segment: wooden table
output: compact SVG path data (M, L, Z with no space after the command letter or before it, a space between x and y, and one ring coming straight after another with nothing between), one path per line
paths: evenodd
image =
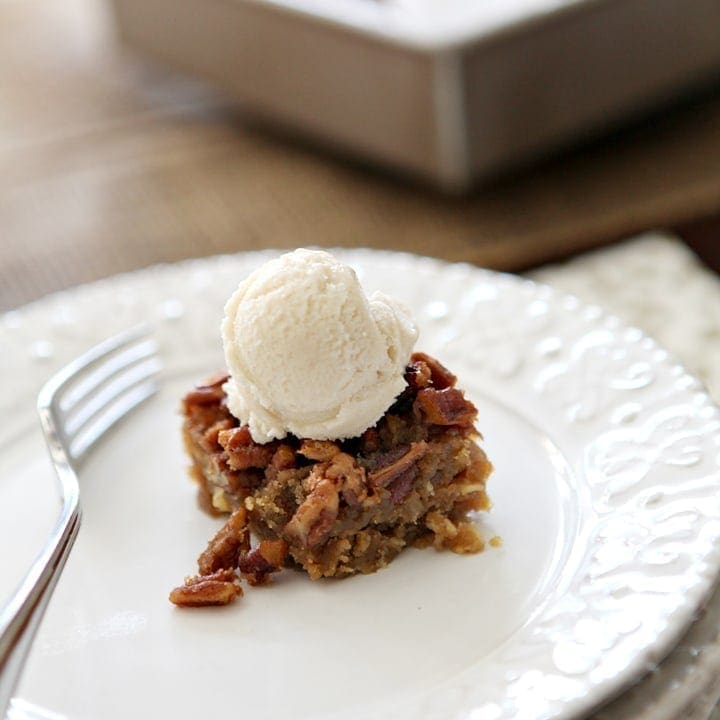
M686 104L586 148L569 153L462 198L449 198L251 125L231 101L201 83L172 73L117 47L107 6L100 0L14 0L0 5L0 311L58 289L160 261L264 247L359 245L399 249L516 271L651 228L674 227L716 267L720 267L720 93L710 91Z

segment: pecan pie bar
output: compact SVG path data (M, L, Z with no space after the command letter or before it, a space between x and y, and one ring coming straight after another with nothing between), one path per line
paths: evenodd
M468 513L490 508L485 486L492 467L478 443L480 436L474 425L477 409L456 386L456 377L436 360L422 353L413 353L405 371L406 388L380 420L360 436L345 440L310 440L291 436L263 444L254 442L249 431L228 411L223 386L226 376L215 376L183 398L183 438L204 503L215 513L231 513L228 522L211 541L199 560L199 575L174 591L176 604L201 604L203 590L207 592L208 605L231 600L240 592L237 583L240 576L252 585L265 583L281 567L301 568L314 579L373 572L384 567L407 545L430 546L462 554L482 551L484 542ZM252 549L250 532L259 540Z

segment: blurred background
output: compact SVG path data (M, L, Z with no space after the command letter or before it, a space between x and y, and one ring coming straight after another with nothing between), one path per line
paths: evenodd
M0 0L0 310L10 309L58 289L158 262L265 247L358 245L410 251L518 272L656 227L674 231L716 270L720 263L720 6L713 0L586 0L569 3L531 2L488 2L463 22L468 3L444 2L449 21L422 20L429 3L382 0L328 0L294 9L281 2L165 0Z

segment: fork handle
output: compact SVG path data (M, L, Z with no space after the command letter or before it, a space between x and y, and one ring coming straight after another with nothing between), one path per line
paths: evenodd
M80 523L80 508L77 492L64 505L49 542L38 556L17 590L0 612L0 720L4 719L37 630L77 535Z

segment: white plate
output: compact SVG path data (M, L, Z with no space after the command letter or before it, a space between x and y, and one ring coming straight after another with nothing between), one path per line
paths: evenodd
M58 295L2 319L0 413L15 420L0 426L0 543L13 549L1 585L6 595L52 520L51 476L34 424L32 401L36 386L51 370L94 342L140 320L155 320L166 364L161 393L125 422L97 451L82 474L84 521L82 533L39 635L19 695L77 720L141 716L207 717L230 711L259 718L572 718L585 713L635 679L668 652L710 590L718 569L720 527L719 414L699 384L649 339L592 308L527 281L408 255L345 249L337 252L357 268L367 290L384 289L405 300L414 310L422 332L418 346L448 363L479 407L486 447L497 468L489 488L496 508L480 521L487 535L501 534L504 546L476 556L409 550L383 572L341 582L312 582L298 574L285 572L273 588L250 589L239 603L221 610L181 611L167 603L167 590L193 569L194 559L218 523L196 510L193 485L185 478L176 407L184 390L222 362L217 327L223 301L241 278L270 254L246 254L155 268Z

